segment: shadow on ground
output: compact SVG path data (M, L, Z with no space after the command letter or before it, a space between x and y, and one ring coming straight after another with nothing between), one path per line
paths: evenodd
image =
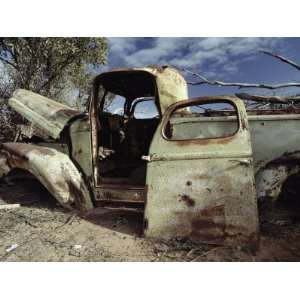
M5 180L0 180L0 203L19 203L22 207L11 210L0 210L0 261L7 261L300 261L300 208L294 205L290 206L287 201L282 200L278 205L272 207L263 205L260 208L260 225L261 237L259 249L255 254L247 249L200 244L195 244L185 240L174 240L167 242L149 240L141 237L143 218L142 214L137 212L119 209L96 208L84 215L62 209L44 187L37 181L32 179L14 175ZM17 245L15 249L8 251L13 245Z

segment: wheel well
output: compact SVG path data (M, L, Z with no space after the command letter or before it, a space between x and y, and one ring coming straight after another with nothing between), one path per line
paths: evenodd
M264 167L257 172L255 177L257 197L259 201L266 198L272 202L276 202L279 197L282 193L283 186L287 188L286 182L293 181L293 177L300 173L300 169L299 160L288 160L284 161L282 160L277 160L269 163Z
M298 172L290 176L283 182L280 193L277 200L280 205L287 208L292 208L299 209L300 207L299 194L300 196L300 172Z

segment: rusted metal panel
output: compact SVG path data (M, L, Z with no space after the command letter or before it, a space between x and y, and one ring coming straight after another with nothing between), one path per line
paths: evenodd
M1 151L0 153L2 161L0 165L0 175L5 176L11 169L18 168L26 170L33 174L47 189L63 207L70 209L76 208L82 210L92 209L93 205L90 194L83 177L68 156L54 149L29 144L17 143L5 143L1 145Z
M255 173L258 173L258 171L269 163L283 156L287 153L291 153L300 150L300 144L298 143L299 135L299 119L295 119L294 115L279 116L259 116L249 121L254 162ZM284 117L282 119L278 117Z
M68 123L71 119L82 114L81 112L74 110L67 106L53 100L47 98L38 94L25 90L21 89L17 89L9 100L9 105L17 112L31 122L46 134L52 138L57 139L64 128Z
M69 131L64 131L65 140L42 147L25 144L9 143L1 145L0 166L0 178L14 168L23 168L35 175L64 207L71 208L76 205L83 210L94 207L86 183L94 183L94 197L99 202L147 203L145 214L145 235L162 238L187 237L197 240L220 244L255 244L258 237L258 219L253 177L255 171L258 196L277 197L286 178L300 170L299 156L291 154L286 161L286 152L292 153L300 150L298 141L300 116L298 110L287 110L249 111L249 119L242 102L234 97L215 96L183 101L182 106L199 102L212 102L229 100L238 110L238 130L232 135L219 138L194 138L169 141L164 129L174 106L181 107L179 101L188 98L186 81L174 68L164 66L151 66L143 68L117 69L100 75L95 79L95 85L102 77L112 81L111 75L118 73L125 75L133 73L142 74L155 83L154 95L164 117L154 137L149 154L142 158L148 162L147 176L148 194L146 188L128 187L124 181L110 186L103 184L100 179L92 176L97 174L99 148L98 138L100 129L98 116L99 108L94 94L90 103L90 120L79 112L57 102L25 90L17 90L9 102L10 106L30 121L41 131L54 139L58 139L65 128L69 125ZM201 122L201 126L209 129L211 134L221 131L237 120L224 110L220 116L219 112L212 112L204 119L198 118L195 122ZM190 122L188 116L182 123L183 135L192 130L183 123ZM133 92L139 88L131 83L131 86L121 87ZM26 135L35 135L29 127ZM197 131L194 136L200 135Z
M153 76L154 80L155 80L161 113L164 113L168 107L170 105L181 100L188 98L188 93L187 84L185 80L181 74L174 68L169 66L147 66L149 67L135 68L130 68L114 69L108 72L101 74L95 78L95 83L101 81L102 78L113 75L115 72L124 73L124 75L129 72L145 72Z
M92 165L92 155L91 136L90 123L87 116L84 118L75 120L70 126L69 134L70 134L71 145L70 146L72 159L76 162L77 165L88 178L91 178L93 170Z
M168 118L175 106L168 109L161 124L154 137L150 151L147 175L148 192L145 213L146 222L145 235L150 237L163 238L185 237L193 240L218 244L238 244L257 245L258 237L258 215L254 184L253 166L250 137L246 114L243 104L237 99L225 97L235 104L239 113L239 127L237 133L230 137L214 139L203 139L183 141L170 141L165 137L163 128L168 123ZM221 97L209 97L184 102L192 104L202 100L214 102L219 99L226 99Z
M132 202L137 203L145 203L146 197L146 190L148 189L142 188L137 188L122 186L117 187L113 185L114 186L103 186L100 188L96 188L95 191L96 196L95 199L97 201L111 201L124 202L128 203Z
M287 153L280 157L274 160L267 164L258 171L256 175L256 190L258 199L267 199L270 201L275 202L280 194L283 185L288 178L293 175L299 173L300 169L300 152L295 152L293 153Z

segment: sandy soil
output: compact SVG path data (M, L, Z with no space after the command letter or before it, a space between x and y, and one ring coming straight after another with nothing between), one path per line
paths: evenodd
M127 211L98 208L83 216L68 212L57 206L54 200L36 180L20 178L9 183L0 181L0 203L21 203L21 208L6 210L0 210L0 261L300 261L300 212L294 209L290 210L279 208L261 210L261 240L259 250L254 254L249 249L222 247L202 244L197 245L188 241L176 240L167 243L144 239L141 235L142 215L134 211Z

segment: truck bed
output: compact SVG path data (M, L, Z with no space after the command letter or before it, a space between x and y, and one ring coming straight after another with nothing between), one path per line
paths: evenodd
M286 110L252 110L247 112L250 129L253 155L255 172L268 163L288 153L293 153L300 150L300 110L294 110L288 114ZM209 116L196 116L196 115L178 118L178 120L172 120L174 131L174 139L178 138L180 139L186 136L190 138L203 138L227 136L232 135L237 130L236 117L228 112L213 111ZM201 121L201 126L198 125Z

